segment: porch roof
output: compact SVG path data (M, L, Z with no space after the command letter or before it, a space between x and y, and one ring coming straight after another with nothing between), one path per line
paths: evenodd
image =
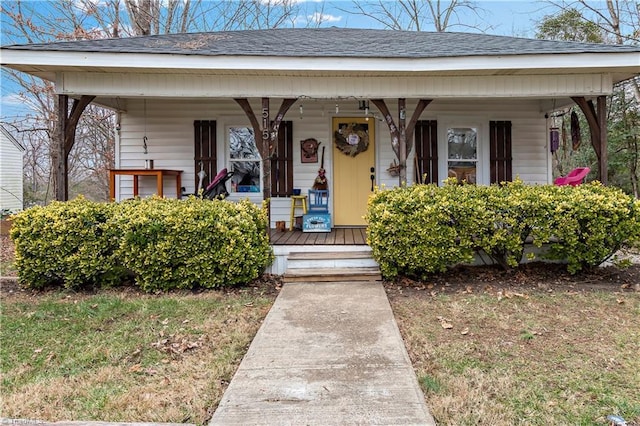
M56 72L78 71L172 73L203 72L209 74L230 74L239 75L260 72L283 75L346 75L350 73L361 75L423 75L427 74L470 75L488 75L606 73L611 75L614 83L640 74L640 47L540 40L482 34L399 31L338 28L314 29L274 29L163 35L5 46L1 48L2 65L30 73L54 81Z
M483 34L447 32L427 32L333 28L276 29L172 34L122 38L72 41L6 46L5 48L17 50L84 52L143 53L212 56L228 55L237 56L331 57L370 58L423 58L500 55L640 52L640 47L531 39Z

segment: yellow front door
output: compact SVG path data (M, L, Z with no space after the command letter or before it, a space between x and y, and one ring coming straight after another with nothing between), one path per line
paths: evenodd
M375 137L374 120L367 121L363 118L333 118L332 132L333 146L333 198L333 221L336 226L365 225L366 223L363 217L366 212L368 198L372 191L372 182L371 175L375 176Z

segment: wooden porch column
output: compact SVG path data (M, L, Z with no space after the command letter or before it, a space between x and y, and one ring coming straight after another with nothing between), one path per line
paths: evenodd
M406 117L406 98L398 98L398 126L396 126L387 106L383 99L372 99L371 101L383 115L390 131L392 147L399 161L399 186L406 185L407 181L407 177L406 168L407 158L413 147L413 136L416 124L421 114L433 100L420 99L413 114L408 124L405 125Z
M262 98L261 120L259 121L252 109L249 101L245 98L236 98L235 100L243 110L247 116L252 126L254 132L256 145L262 159L263 181L263 198L265 201L271 199L271 158L275 149L280 125L287 111L298 99L283 99L282 103L274 120L270 121L269 98ZM268 211L270 221L270 208Z
M599 96L597 99L597 111L592 100L587 101L584 97L572 97L572 100L580 107L586 118L590 129L591 143L597 156L598 164L598 180L605 186L608 182L608 168L607 139L607 119L606 96Z
M54 134L54 147L52 151L52 166L53 170L55 199L59 201L67 201L69 196L68 191L68 158L71 150L75 142L75 135L78 122L83 112L96 96L83 95L78 99L74 99L70 114L69 111L68 95L58 95L57 100L57 108L58 114L56 126L56 130Z

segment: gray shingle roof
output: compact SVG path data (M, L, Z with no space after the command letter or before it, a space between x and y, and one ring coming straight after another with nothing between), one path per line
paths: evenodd
M337 28L314 29L278 29L176 34L122 38L5 46L5 49L45 51L172 54L185 55L220 56L230 55L245 56L318 57L424 58L467 56L575 53L609 53L640 52L640 46L626 46L553 41L467 33L444 33L380 30Z

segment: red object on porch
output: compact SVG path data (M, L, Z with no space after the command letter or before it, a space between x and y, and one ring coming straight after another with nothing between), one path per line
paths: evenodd
M567 176L563 177L559 177L554 180L554 185L561 186L565 185L569 185L576 186L581 184L586 176L590 172L590 168L586 167L580 167L582 168L577 168L571 171Z

